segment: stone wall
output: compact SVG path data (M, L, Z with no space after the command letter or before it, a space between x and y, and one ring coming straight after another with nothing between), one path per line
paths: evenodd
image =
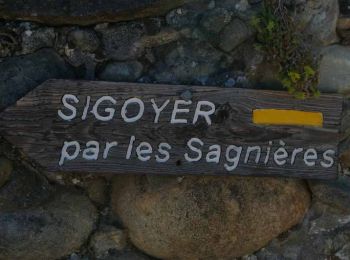
M39 171L24 158L22 154L3 139L0 146L0 259L85 259L237 259L350 259L350 155L348 133L349 112L347 103L343 123L340 176L337 180L324 182L277 178L233 177L192 177L187 175L175 177L123 176L63 175L53 175ZM262 7L262 0L194 0L162 1L158 0L72 1L34 1L0 0L0 112L47 79L61 78L149 83L213 85L229 88L265 88L282 89L281 84L276 79L276 70L265 62L264 56L255 47L255 33L249 21ZM286 2L292 9L299 30L306 35L314 53L321 57L319 75L321 91L342 93L347 99L350 93L350 25L348 1L340 1L341 13L337 0L300 0Z

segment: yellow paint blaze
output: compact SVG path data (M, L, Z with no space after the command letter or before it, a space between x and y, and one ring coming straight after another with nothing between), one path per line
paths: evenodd
M323 114L319 112L309 112L294 110L267 109L254 109L253 112L253 123L257 124L278 125L289 125L308 126L323 127Z

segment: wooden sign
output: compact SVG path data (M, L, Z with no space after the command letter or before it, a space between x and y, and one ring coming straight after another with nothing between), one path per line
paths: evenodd
M298 101L285 92L197 86L181 86L53 80L43 84L0 114L0 134L49 172L70 172L104 174L110 173L119 174L221 175L289 176L294 177L322 179L337 177L337 151L343 99L337 95L323 95L319 98Z

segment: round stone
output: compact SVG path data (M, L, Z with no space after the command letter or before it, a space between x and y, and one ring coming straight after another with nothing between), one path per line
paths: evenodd
M113 81L134 81L138 79L142 74L143 69L143 65L140 62L136 61L130 61L126 62L111 62L107 64L99 75L100 80Z
M105 226L92 235L90 242L90 247L93 251L96 258L99 259L107 259L111 253L115 253L123 251L127 245L127 237L124 231L116 228L112 226Z
M111 24L105 28L95 28L102 36L102 42L104 49L104 53L108 58L119 61L131 60L140 57L144 52L144 47L141 43L140 45L142 37L145 35L146 31L144 23L140 22L130 22L124 23Z
M252 253L267 244L271 240L301 221L310 204L310 195L303 181L271 178L241 177L164 177L131 176L114 178L112 200L112 207L119 216L129 231L130 238L134 245L143 251L155 257L162 259L230 259Z
M56 78L56 79L73 78L74 74L71 69L57 53L51 49L43 49L31 54L7 58L0 62L0 69L1 73L0 78L0 110L2 110L8 106L14 104L17 100L42 83L46 80Z
M97 35L95 31L88 29L77 29L72 31L71 31L68 36L68 40L70 44L74 47L87 52L92 52L96 51L99 47L100 46L100 42Z
M22 34L22 49L21 54L29 54L34 52L40 49L45 48L53 47L55 42L56 36L56 34L54 28L50 27L40 27L42 28L33 29L29 28L25 30Z
M164 58L164 62L160 62L156 64L156 68L152 73L157 82L171 84L191 84L196 78L203 82L209 76L220 70L221 68L225 66L223 60L224 56L223 53L214 48L210 44L197 41L187 41L172 48L171 48Z
M86 196L74 191L66 190L63 189L53 194L52 199L38 206L25 209L15 210L3 210L0 207L0 259L19 259L23 260L44 259L60 259L77 251L87 240L94 227L97 217L97 211Z
M253 36L253 32L251 28L244 22L241 20L237 18L233 20L227 25L225 27L221 32L220 35L220 39L219 48L223 50L224 51L229 52L233 50L248 39L252 37Z
M200 22L202 27L207 31L211 33L219 33L224 26L228 24L231 20L231 14L230 12L223 8L217 8L208 11L204 14Z

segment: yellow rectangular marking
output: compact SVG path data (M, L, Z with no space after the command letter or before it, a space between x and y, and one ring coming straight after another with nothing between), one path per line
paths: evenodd
M257 124L276 125L291 125L304 126L308 126L323 127L323 114L320 112L308 112L296 110L269 109L254 109L253 112L253 123Z

